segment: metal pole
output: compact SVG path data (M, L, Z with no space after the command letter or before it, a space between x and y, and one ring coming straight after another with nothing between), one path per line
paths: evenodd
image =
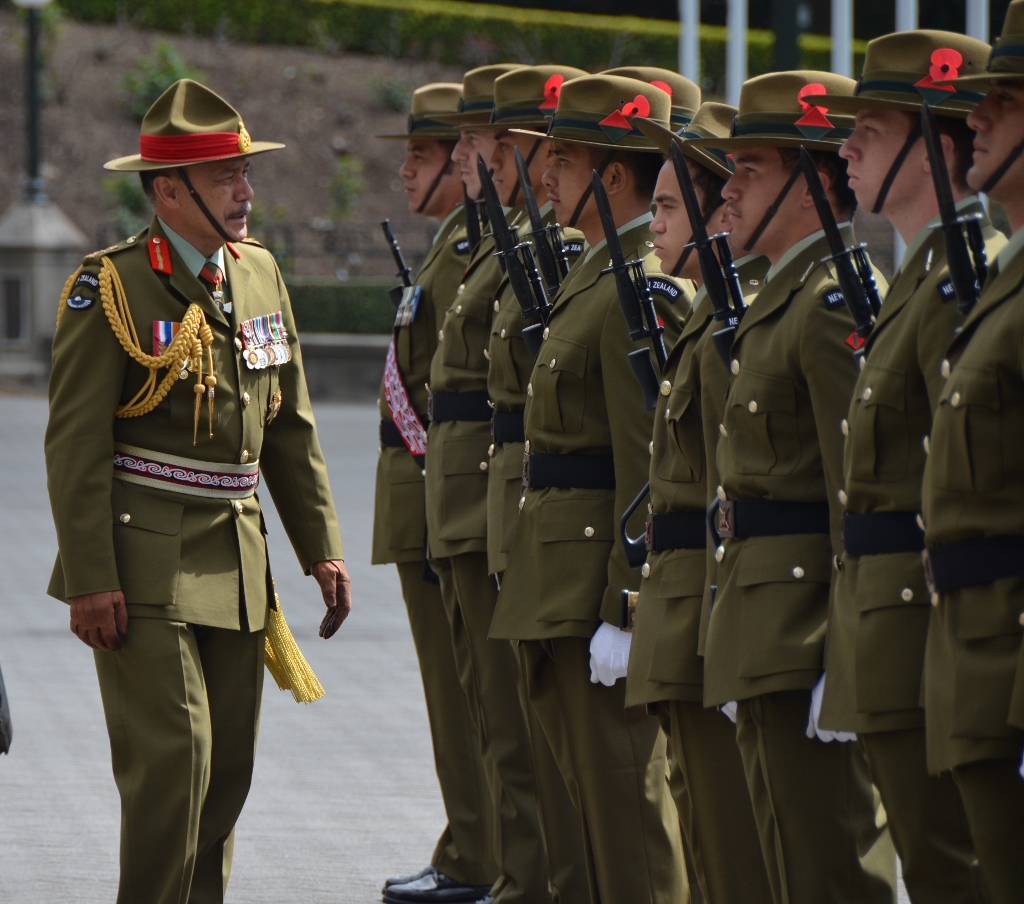
M896 4L895 23L895 29L897 32L917 30L919 22L919 9L918 0L897 0Z
M681 74L692 81L699 84L700 70L699 30L700 22L700 5L699 0L679 0L679 9L680 29L678 69Z
M43 182L40 176L39 99L38 48L39 10L31 7L28 11L28 29L29 33L27 63L27 118L28 132L27 161L28 181L26 187L26 197L30 200L42 200L46 198Z
M726 91L727 103L738 107L742 84L747 80L747 46L748 12L747 0L728 0L727 19Z
M989 43L990 39L989 0L967 0L966 9L966 31L967 35Z
M833 73L848 77L853 77L853 0L832 0L832 23L831 68Z

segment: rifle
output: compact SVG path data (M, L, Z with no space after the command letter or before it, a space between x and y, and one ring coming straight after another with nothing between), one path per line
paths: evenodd
M987 263L979 213L958 217L943 153L936 118L926 103L922 108L922 128L938 204L947 262L951 281L958 301L958 312L965 317L977 301L987 274Z
M829 259L835 264L837 277L844 300L854 320L856 332L865 340L870 334L874 325L874 319L880 308L881 302L871 268L866 255L866 245L862 244L846 247L823 187L812 157L805 147L800 147L801 166L811 194L831 252Z
M380 224L398 269L396 276L401 279L401 286L397 286L388 290L389 297L396 308L400 305L404 289L412 285L411 270L406 263L402 252L388 218L385 218Z
M674 141L671 146L671 157L692 229L692 244L696 249L705 288L714 310L714 319L726 325L712 334L713 344L724 364L729 367L732 343L737 329L746 309L727 234L723 233L713 237L709 237L690 172L681 149Z
M464 200L464 214L468 240L470 245L470 255L474 252L481 239L481 232L476 203L469 195L467 186L463 182Z
M568 269L568 259L561 238L560 229L557 224L546 226L543 222L529 175L527 165L518 148L514 148L515 160L525 206L532 228L528 234L534 241L541 270L543 274L547 292L549 297L554 297ZM562 269L562 260L565 265Z
M525 328L522 333L528 349L535 359L540 348L546 313L550 307L528 242L519 242L517 233L507 222L491 175L482 159L478 156L477 163L484 198L492 224L497 250L495 254L504 264L505 272L525 318L541 317L540 321ZM520 256L520 252L525 256L525 262Z

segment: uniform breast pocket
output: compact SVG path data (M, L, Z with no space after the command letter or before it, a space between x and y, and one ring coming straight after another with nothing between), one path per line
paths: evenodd
M581 429L584 417L586 364L588 350L586 345L568 339L552 337L545 342L531 378L533 398L532 414L541 430L574 433Z
M520 393L524 390L532 368L532 359L526 351L525 344L514 318L503 312L495 316L491 331L489 379L506 392L513 393Z
M693 482L702 479L703 437L699 409L692 391L684 387L675 387L670 394L665 412L665 440L667 444L667 452L659 457L657 468L658 476L665 480L683 483Z
M460 294L445 316L440 341L442 360L447 367L480 371L487 371L487 360L484 354L489 338L489 327L492 310L493 298L466 289Z
M114 545L119 581L127 603L167 606L174 604L181 549L181 527L184 505L155 495L114 480L112 493Z
M940 398L931 450L934 460L931 465L940 488L956 492L990 493L999 491L1003 484L1003 456L1001 430L1001 396L998 375L994 369L959 365Z
M850 450L850 473L853 479L868 482L895 482L903 479L907 471L910 448L909 428L905 409L906 391L906 376L905 371L866 362L853 403L849 438Z
M792 472L799 461L801 448L797 411L796 389L792 381L742 370L730 388L728 404L728 448L736 470L739 474L784 476Z

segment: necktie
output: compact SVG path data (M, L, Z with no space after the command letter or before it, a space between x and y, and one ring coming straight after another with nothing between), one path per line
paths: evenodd
M222 270L214 262L206 260L198 276L211 287L211 295L219 310L223 313L231 313L232 307L231 303L225 301L223 289L224 275Z

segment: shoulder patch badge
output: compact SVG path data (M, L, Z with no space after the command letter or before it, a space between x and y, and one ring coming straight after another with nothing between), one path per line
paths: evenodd
M95 298L78 294L74 294L67 299L66 306L74 310L85 310L92 306L95 302Z
M78 277L73 287L72 292L80 287L85 287L90 290L97 291L99 287L99 281L97 275L87 272L83 272Z
M580 256L583 252L584 243L582 239L570 239L563 243L567 255Z
M470 242L468 238L463 238L456 243L454 247L455 252L459 254L467 254L470 250Z
M655 276L648 279L650 291L667 297L671 303L675 303L681 294L681 289L674 283L662 277Z
M866 343L866 340L854 330L848 335L845 341L848 346L856 352L861 350Z
M940 299L944 302L952 300L957 296L951 279L947 277L944 281L940 282L937 288L939 293Z
M827 309L832 310L842 306L844 303L844 297L841 290L837 288L824 293L823 300Z

